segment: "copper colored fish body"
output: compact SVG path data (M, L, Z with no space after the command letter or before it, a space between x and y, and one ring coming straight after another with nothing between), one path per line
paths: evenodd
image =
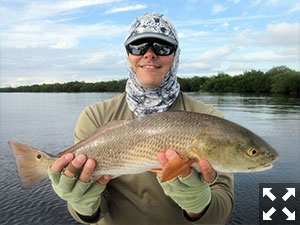
M84 154L89 158L94 158L97 162L97 166L93 175L94 177L106 174L117 176L128 174L133 174L142 173L152 169L160 167L157 161L157 154L168 149L173 149L179 154L181 158L189 162L194 159L207 158L215 170L223 172L248 172L264 170L270 168L272 164L278 157L278 153L267 143L262 139L247 129L222 118L207 114L188 112L170 112L156 113L152 115L127 121L113 121L102 127L94 134L86 139L54 157L48 154L25 145L15 142L9 142L16 158L20 179L25 187L31 187L40 180L28 178L30 169L32 173L36 173L37 168L45 168L39 171L45 171L52 162L59 156L68 152L72 152L76 155L80 154ZM31 161L36 162L35 168L25 169L22 163L26 155L31 155ZM39 178L48 174L46 170Z

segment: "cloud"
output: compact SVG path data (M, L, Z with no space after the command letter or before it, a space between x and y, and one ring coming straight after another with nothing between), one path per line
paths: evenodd
M233 52L233 48L231 46L227 45L223 45L223 46L218 47L214 49L208 50L203 53L198 57L197 56L197 60L205 60L218 59L223 56L227 55Z
M249 16L245 15L233 17L229 17L217 18L202 20L195 19L191 20L187 20L183 22L177 23L175 23L175 26L178 27L185 27L199 25L203 25L222 24L227 22L240 21L248 21L257 20L268 19L273 18L279 16L277 15L269 15L263 14L259 15L259 14L257 15L251 15Z
M281 54L285 56L299 61L299 46L298 48L292 47L289 47L282 49Z
M227 22L224 23L220 26L225 27L229 27L231 25Z
M109 38L125 34L127 30L127 26L118 26L113 24L103 23L94 24L88 25L66 24L54 24L48 21L39 21L35 22L30 22L24 23L10 27L2 32L0 35L2 42L2 47L26 48L30 47L31 48L45 47L52 48L71 48L79 45L81 39L85 38L94 39Z
M278 24L268 24L266 30L263 32L257 35L255 35L255 39L254 43L265 46L299 46L300 23L289 24L287 23L280 23Z
M260 32L255 32L249 29L247 29L238 34L234 39L236 44L246 47L246 46L269 47L288 47L293 46L297 48L299 46L299 42L300 24L298 23L291 24L285 23L281 23L277 24L268 24L265 30Z
M215 14L213 15L226 11L227 9L227 7L224 7L224 6L220 4L217 4L213 6L212 14Z
M268 0L267 3L267 5L276 6L278 4L279 0Z
M100 47L80 49L61 49L39 48L26 48L22 49L6 48L2 48L3 58L1 64L1 86L10 86L36 84L61 82L67 82L76 80L80 81L85 80L93 81L117 79L127 78L127 72L125 64L125 49L120 49L119 45L113 46L111 45L106 47Z
M200 1L198 0L187 0L188 2L193 3L198 3Z
M80 8L104 4L121 1L119 0L75 0L65 1L57 0L55 1L47 1L33 2L29 4L25 11L24 19L45 18L51 16L57 15L61 15L65 13L73 13Z
M250 0L250 7L254 7L260 4L261 0Z
M65 0L60 0L26 1L12 0L7 3L0 6L0 24L1 26L14 24L26 21L27 22L31 20L39 20L52 17L58 17L57 20L61 19L60 17L64 17L63 20L70 16L80 12L83 8L88 7L118 2L122 0ZM87 15L80 15L81 17Z
M112 9L105 12L104 14L110 14L122 12L131 11L143 9L147 8L147 5L137 4L139 5L131 6L126 6Z
M251 42L249 36L250 38L252 34L252 30L250 29L245 29L233 38L235 43L239 46L241 47L242 46L248 46L250 42Z
M228 70L233 71L245 71L249 70L254 69L254 68L253 64L249 63L237 62L235 62L231 64L228 68Z
M260 50L262 51L257 50L249 53L246 53L241 56L240 56L234 60L240 61L255 62L263 61L272 62L286 62L294 59L292 58L294 57L290 57L282 54L282 53L270 50Z
M24 77L20 77L18 78L13 81L7 81L6 79L2 79L1 83L1 87L12 87L23 86L31 83L32 80L30 78Z
M190 69L195 70L206 70L211 68L212 66L212 64L210 63L196 62L192 62L190 63L184 63L182 64L182 68L192 70Z
M300 3L296 3L288 12L288 13L292 13L295 12L300 11Z
M235 4L239 3L241 1L239 0L228 0L228 2L233 2Z
M227 45L223 45L214 49L207 50L197 57L191 58L184 58L182 64L182 68L188 71L211 70L209 69L218 70L219 70L223 60L234 51L232 47Z
M187 29L183 29L178 33L178 37L181 38L193 38L198 37L205 36L210 34L210 32L204 31L195 30Z

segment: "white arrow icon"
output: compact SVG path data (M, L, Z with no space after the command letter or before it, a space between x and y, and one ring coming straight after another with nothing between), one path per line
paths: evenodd
M263 198L266 194L273 202L276 198L271 192L272 188L263 188Z
M285 220L295 220L295 211L292 213L285 207L281 210L289 217Z
M289 197L294 196L295 198L295 188L285 188L287 189L287 193L281 198L285 201L287 201Z
M266 214L263 210L263 220L272 220L271 217L274 213L276 210L273 206Z

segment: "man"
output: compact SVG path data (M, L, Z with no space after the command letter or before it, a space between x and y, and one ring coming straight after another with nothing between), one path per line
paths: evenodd
M49 174L54 189L57 194L68 202L68 207L71 214L76 220L82 223L113 224L153 224L157 225L176 224L225 224L229 219L233 210L233 175L220 173L217 175L207 160L200 160L198 164L202 174L199 174L193 169L188 169L179 176L167 182L161 183L159 172L157 175L151 172L135 175L126 175L112 179L109 174L101 177L96 183L89 180L97 163L92 159L88 159L83 155L79 155L74 158L73 154L69 153L56 160L49 169ZM129 75L125 93L108 100L88 106L81 114L75 130L75 144L93 134L100 127L110 121L115 120L133 119L137 117L142 117L153 113L171 110L180 110L209 113L219 116L223 115L212 107L199 102L180 92L179 85L176 77L180 52L176 30L168 18L160 14L154 13L146 13L133 22L126 38L125 45L128 57L127 64ZM169 161L181 159L174 150L158 153L157 159L163 169Z

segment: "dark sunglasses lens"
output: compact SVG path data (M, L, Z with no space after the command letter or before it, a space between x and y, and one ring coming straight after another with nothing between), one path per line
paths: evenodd
M128 50L131 54L136 55L144 55L147 51L150 45L150 43L144 43L140 44L129 44L128 46Z
M175 46L170 45L166 44L157 43L153 43L153 49L156 55L165 56L167 56L173 53L175 49Z
M175 51L176 47L174 45L170 45L165 43L161 43L153 42L155 43L149 42L145 42L143 43L137 43L129 44L127 48L129 52L130 53L134 55L144 55L148 50L151 45L156 55L163 56L167 56L171 54Z

